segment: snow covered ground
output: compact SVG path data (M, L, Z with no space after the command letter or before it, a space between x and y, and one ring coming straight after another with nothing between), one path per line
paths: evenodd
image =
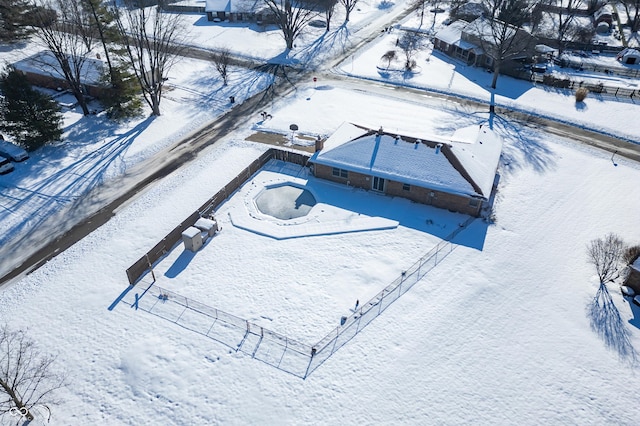
M640 165L582 145L498 118L493 121L505 144L493 226L477 220L459 236L462 243L443 262L304 381L161 318L116 301L127 288L125 269L269 147L244 140L257 129L284 132L295 122L305 134L330 134L343 120L417 133L448 135L463 126L486 122L489 114L419 95L330 79L302 87L272 107L273 118L262 124L252 117L236 133L216 143L193 162L159 182L123 208L108 223L31 274L0 291L0 319L15 328L24 327L45 350L59 355L57 367L68 371L69 385L59 393L64 402L54 407L52 424L329 424L346 423L387 424L636 424L637 365L606 345L591 328L586 309L599 284L584 252L588 241L614 231L630 243L640 243L636 212L640 209ZM189 261L179 245L158 266L158 278L173 291L311 343L331 328L355 302L375 293L437 243L458 220L449 213L362 191L344 194L344 187L328 191L322 202L341 209L344 219L360 214L398 222L396 227L278 240L234 227L230 218L245 207L245 187L219 209L223 231ZM92 139L70 132L66 143L43 152L10 175L1 176L3 215L0 222L13 221L27 227L30 214L44 206L62 209L54 195L77 197L83 193L61 177L38 182L39 169L60 161L62 171L87 157L80 149ZM638 139L640 131L632 126L636 105L587 98L585 110L576 110L571 94L550 92L501 77L495 100ZM154 152L222 111L202 102L206 77L177 71L183 77L165 105L176 105L132 139L133 146L116 155L121 166ZM423 85L489 100L488 74L432 57L421 64L423 76L389 78L399 83ZM375 66L394 36L393 32L342 65L342 71L380 79ZM622 299L614 283L609 287L636 348L640 347L640 310ZM271 169L258 176L275 179L307 180L303 173L274 175ZM130 129L104 129L106 140L114 140ZM96 166L108 158L105 150L93 150ZM95 133L102 118L94 117L90 128ZM30 197L5 191L30 191ZM88 169L75 170L80 181ZM30 205L28 201L41 198L40 204ZM184 66L205 66L185 61Z

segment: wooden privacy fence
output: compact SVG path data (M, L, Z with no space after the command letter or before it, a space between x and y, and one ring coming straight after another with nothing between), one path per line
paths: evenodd
M640 91L637 89L632 89L615 86L611 86L600 83L586 83L582 81L577 81L566 78L558 78L551 75L532 73L530 79L535 83L541 83L548 86L567 89L576 89L582 87L587 88L590 92L598 94L616 97L632 98L640 96Z
M153 265L175 246L180 240L183 232L197 221L201 217L211 216L218 207L268 162L273 159L292 163L306 167L309 157L308 155L282 150L275 148L270 148L235 177L199 208L172 230L150 250L130 266L126 271L129 283L133 285L142 277L151 270Z

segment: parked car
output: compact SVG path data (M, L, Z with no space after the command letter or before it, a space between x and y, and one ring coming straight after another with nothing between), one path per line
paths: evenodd
M9 159L3 156L0 156L0 174L5 174L10 172L14 170L14 166L13 165Z
M27 151L20 147L10 142L3 139L0 134L0 154L4 157L8 158L12 161L16 162L20 162L25 160L29 158Z

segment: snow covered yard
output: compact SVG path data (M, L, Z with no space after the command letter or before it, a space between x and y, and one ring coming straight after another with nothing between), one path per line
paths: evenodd
M415 56L417 67L415 72L408 72L403 69L397 69L400 61L404 59L404 53L395 45L403 30L417 28L420 20L411 14L400 24L400 28L388 33L383 33L374 41L340 64L338 68L339 72L364 79L418 88L425 88L443 93L451 93L489 103L578 125L588 129L617 135L632 140L638 140L639 133L628 126L640 112L640 106L632 99L624 98L619 102L592 93L583 104L576 104L573 91L541 85L535 85L530 82L500 75L496 89L490 89L492 74L483 68L470 66L439 51L432 49L433 45L425 40L424 46ZM622 87L635 88L639 82L635 79L602 75L597 78L590 76L597 81L605 81L612 78ZM398 56L397 63L386 70L387 61L382 59L383 55L390 50L395 50ZM605 56L593 59L607 64ZM604 116L608 117L606 124L600 119ZM588 74L582 78L590 82Z
M462 245L304 381L167 321L121 304L107 310L127 286L124 269L265 150L266 146L243 141L258 121L218 144L187 167L166 178L119 212L110 222L32 274L0 293L0 317L11 318L12 327L30 326L30 335L44 347L58 354L61 365L69 371L70 386L62 392L65 402L54 409L54 424L89 422L100 424L335 424L346 420L371 424L513 423L601 423L634 424L634 394L620 391L640 386L635 369L605 345L591 329L584 309L598 287L593 270L586 262L585 245L592 239L614 231L630 242L640 241L635 212L640 208L640 165L620 158L614 167L608 154L511 123L494 120L506 143L494 226L471 225L459 238L484 236L480 250ZM435 240L413 225L392 230L299 238L277 241L234 227L222 213L223 231L173 279L159 273L164 281L199 300L272 325L280 331L315 336L295 324L319 324L323 332L334 325L346 308L377 283L384 285ZM357 122L369 115L374 123L437 134L487 118L454 106L429 111L424 97L376 97L336 86L331 90L302 89L288 98L267 123L286 132L292 120L313 131L326 131L346 119ZM424 218L386 204L399 224ZM633 319L632 312L611 284L611 293L626 322ZM178 247L161 267L169 270L181 252ZM640 344L640 330L628 323L636 349ZM224 209L244 202L242 196L231 199ZM319 101L330 94L334 109ZM374 201L389 199L364 193ZM335 287L319 288L316 283L328 283Z
M414 133L449 135L459 128L486 122L488 113L414 94L401 93L369 83L350 86L340 81L318 81L318 87L304 86L272 107L273 118L263 123L253 116L233 135L216 143L193 162L164 179L124 207L109 222L41 268L0 292L0 318L15 328L29 326L29 334L44 349L58 355L57 367L68 370L69 386L61 391L62 403L54 407L52 424L342 424L636 424L637 365L606 346L591 328L585 309L599 285L584 251L588 241L614 231L630 243L639 243L640 164L618 158L613 164L610 154L497 118L493 122L505 142L494 226L476 222L460 235L461 246L304 381L149 313L115 302L127 287L125 268L268 148L244 139L258 129L289 134L289 125L297 123L301 133L328 135L344 121ZM159 265L159 280L176 291L306 340L326 332L356 300L387 283L438 240L425 221L426 208L363 192L337 189L330 199L348 212L340 221L359 213L398 222L398 228L277 240L235 227L230 218L245 205L244 188L219 210L224 230L187 263L179 246ZM637 107L587 98L586 109L576 112L572 96L523 87L501 76L496 97L536 112L587 122L600 129L618 133L622 124L634 122ZM179 125L208 118L207 75L203 66L198 75L179 74L199 87L170 79L176 112L153 121L149 137L135 139L143 144L126 152L140 154L174 130L178 136L189 130ZM439 61L444 73L422 64L422 83L489 100L486 83L471 81L486 74ZM636 349L640 348L639 312L620 297L615 283L609 287ZM357 55L342 68L370 77L386 46L377 45L382 53ZM16 202L7 214L27 220L38 205ZM29 187L30 199L44 197L46 206L55 201L46 190L59 191L59 186ZM26 165L34 169L21 178L33 179L45 158ZM286 179L308 184L310 177L286 175ZM637 140L638 129L625 127L624 133ZM54 161L71 161L60 150ZM393 44L393 36L384 35L379 40Z
M312 345L338 324L341 315L348 315L356 300L367 301L390 283L447 235L454 231L466 216L396 198L389 197L326 182L307 175L306 169L276 161L268 165L218 209L216 217L223 229L197 253L188 252L181 243L154 268L158 286L241 317L259 325ZM282 221L257 212L252 205L259 191L267 185L289 182L304 186L316 196L318 203L306 216L293 220ZM265 235L272 228L281 228L284 238L274 231L275 238ZM246 217L241 228L234 225L242 215Z
M27 235L50 217L64 209L75 210L75 203L92 190L125 175L158 152L192 133L231 108L228 97L232 95L240 102L265 88L272 81L270 76L254 71L234 67L230 73L229 85L224 86L210 63L191 59L183 59L172 69L161 106L162 116L158 117L143 116L123 122L111 122L103 114L83 116L78 109L63 110L65 131L63 141L49 145L33 153L28 161L18 164L13 172L0 177L0 253L19 237ZM8 254L0 257L0 272L4 275L10 265L7 261ZM74 214L68 214L66 219L72 218Z

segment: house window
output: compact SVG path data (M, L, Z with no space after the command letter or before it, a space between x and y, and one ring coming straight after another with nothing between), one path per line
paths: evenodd
M348 177L348 171L343 169L341 169L334 167L332 170L332 174L333 176L342 178L347 179Z
M411 189L411 188L410 184L404 183L402 189L405 191L410 191Z
M474 198L472 198L469 203L469 206L474 207L478 207L479 203L479 200Z

